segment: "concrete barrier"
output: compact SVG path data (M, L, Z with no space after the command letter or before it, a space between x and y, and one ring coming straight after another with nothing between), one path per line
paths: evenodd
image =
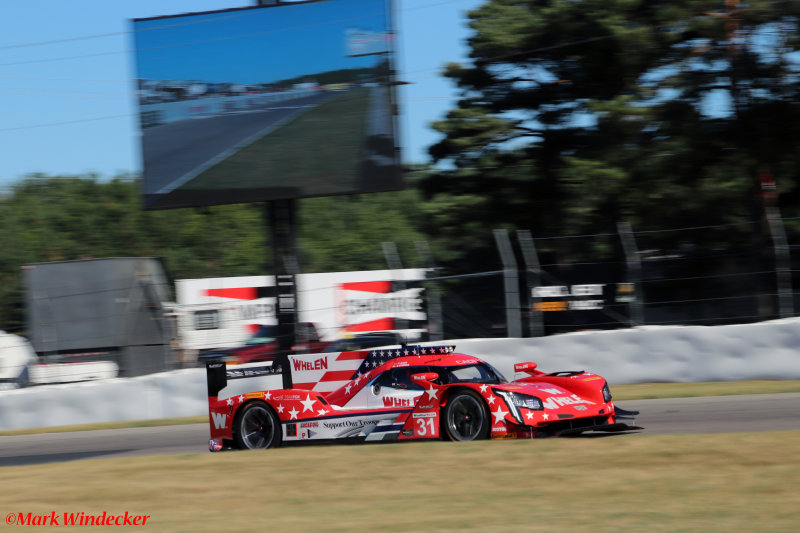
M575 333L539 338L513 339L471 339L457 341L458 351L484 358L510 379L514 378L513 363L523 361L536 362L542 371L588 370L604 376L612 384L627 384L651 382L682 382L727 381L762 379L800 379L800 318L794 318L753 324L720 326L664 327L651 326L620 330Z
M539 338L515 339L473 339L445 341L439 344L456 344L457 351L478 356L491 363L510 379L514 378L513 366L514 362L533 361L544 371L573 370L589 370L604 376L611 385L650 382L687 382L762 379L800 379L800 317L755 324L708 327L645 327L622 330L577 333ZM203 415L207 413L207 396L204 369L188 369L127 379L114 379L76 384L44 386L0 392L0 430L118 421ZM230 395L240 392L231 388Z

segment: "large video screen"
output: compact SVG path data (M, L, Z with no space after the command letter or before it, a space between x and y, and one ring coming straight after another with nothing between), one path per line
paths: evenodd
M323 0L134 20L137 95L140 115L145 208L158 209L397 190L403 187L397 142L392 70L393 32L391 26L390 0Z

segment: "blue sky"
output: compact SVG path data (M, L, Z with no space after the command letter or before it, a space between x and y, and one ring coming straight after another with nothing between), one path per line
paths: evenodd
M56 0L2 0L0 10L0 186L5 186L31 173L54 175L78 175L92 172L107 178L119 173L141 171L133 80L135 75L131 19L244 7L255 4L252 0L74 0L67 2ZM448 61L464 61L468 52L465 40L469 35L465 12L480 5L481 0L395 0L397 39L396 62L400 79L412 83L400 87L401 116L400 121L404 161L408 163L426 161L426 147L440 138L428 126L431 121L441 118L452 104L457 93L452 84L438 75L442 67ZM368 27L359 15L358 27Z
M178 17L140 20L134 23L137 57L137 70L143 78L161 80L175 79L254 84L287 79L308 74L343 69L372 67L379 61L375 56L348 57L347 30L352 27L382 35L388 31L387 4L373 0L337 0L310 3Z

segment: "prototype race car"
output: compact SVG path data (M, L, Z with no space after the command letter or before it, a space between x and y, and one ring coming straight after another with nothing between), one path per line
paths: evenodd
M405 346L396 349L350 351L289 356L289 369L281 368L279 363L239 365L230 368L223 362L207 363L207 375L211 437L209 447L213 451L232 448L261 449L305 441L394 441L445 438L456 441L483 439L509 439L575 435L589 431L615 432L642 429L622 421L632 421L637 412L623 410L615 406L607 382L600 376L582 371L546 373L538 370L535 363L517 363L514 370L528 375L510 383L491 365L475 357L454 352L455 346ZM262 390L238 393L227 390L229 379L258 378L271 382Z

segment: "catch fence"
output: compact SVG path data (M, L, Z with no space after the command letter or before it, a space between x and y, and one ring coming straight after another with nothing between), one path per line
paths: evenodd
M800 286L800 234L797 230L798 219L781 219L776 211L768 211L764 221L654 230L638 230L625 223L617 224L617 231L593 234L536 237L528 230L513 231L495 230L494 237L502 269L463 276L439 276L441 280L460 279L440 288L442 314L441 325L432 327L432 331L442 330L444 338L492 336L539 336L575 331L624 328L645 325L717 325L753 322L795 316L800 304L796 287Z

